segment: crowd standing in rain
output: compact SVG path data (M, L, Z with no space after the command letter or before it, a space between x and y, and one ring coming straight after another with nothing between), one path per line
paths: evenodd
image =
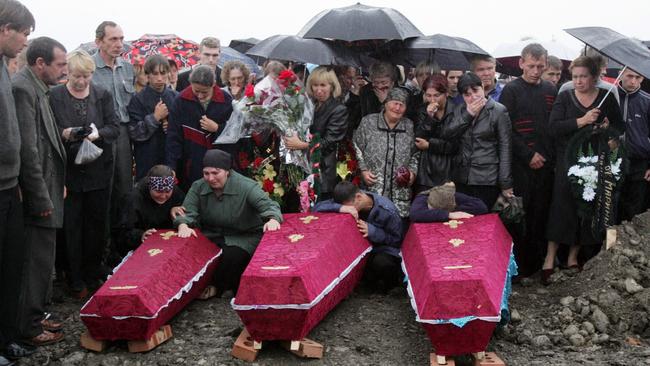
M584 215L571 176L574 163L566 151L612 152L624 146L625 169L623 184L618 205L609 222L631 218L647 209L650 172L650 96L640 88L644 77L628 67L614 86L605 79L607 58L589 48L568 65L535 42L522 48L519 60L521 75L504 85L496 76L497 60L489 55L477 55L468 61L468 69L442 68L433 60L424 60L414 68L380 60L367 65L324 65L317 67L281 60L265 60L262 75L238 60L219 65L222 48L219 39L208 35L198 45L198 63L184 71L175 59L159 54L149 55L134 65L124 58L124 32L118 23L104 20L95 30L96 51L68 50L56 40L45 36L26 41L37 23L29 10L16 0L0 0L0 136L0 341L0 365L11 365L10 360L28 356L38 347L63 340L66 326L48 311L54 295L52 281L64 282L69 296L84 300L102 285L113 266L159 228L178 228L179 236L190 237L198 227L223 251L220 273L213 289L218 296L233 296L263 232L280 228L283 213L304 211L300 189L279 156L291 150L305 155L320 171L314 178L319 189L306 210L347 213L355 217L359 231L374 245L364 279L379 293L402 284L399 249L410 222L436 222L461 219L488 213L504 203L519 201L526 220L501 216L513 238L520 278L535 276L548 285L555 270L581 271L582 265L598 252L602 238L592 228L593 216ZM282 82L287 75L294 77L315 109L309 127L310 138L258 130L229 143L214 144L237 116L236 104L262 90L260 83ZM581 203L593 204L594 197L584 187ZM259 177L261 163L267 176Z

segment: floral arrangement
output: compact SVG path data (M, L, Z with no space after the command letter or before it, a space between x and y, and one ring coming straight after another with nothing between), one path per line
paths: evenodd
M585 202L591 202L595 199L598 181L598 169L597 171L598 156L589 148L588 154L579 153L577 163L569 168L567 175L572 183L580 187L582 192L581 197ZM621 177L621 168L622 158L618 157L618 150L616 150L609 156L611 172L617 182Z
M240 153L240 166L246 163L245 174L253 178L259 184L263 191L267 193L270 198L282 205L282 199L285 194L286 183L282 181L281 177L277 173L272 163L276 158L272 155L264 159L261 157L256 157L251 163L245 153Z
M360 184L360 177L358 174L358 163L352 142L349 140L345 140L339 144L338 159L336 170L338 177L343 181L349 180L358 187Z

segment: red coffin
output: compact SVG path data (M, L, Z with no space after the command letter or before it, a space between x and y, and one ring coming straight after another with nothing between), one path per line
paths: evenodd
M484 351L499 320L502 300L506 283L510 278L508 272L512 247L512 240L496 213L442 223L412 224L402 245L403 268L408 277L408 290L412 305L417 315L416 320L422 323L437 354L447 356ZM451 320L468 321L462 327L452 324Z
M198 237L178 238L175 231L159 230L157 234L152 235L139 247L125 258L122 263L115 268L114 273L80 310L80 317L94 339L101 340L146 340L157 330L203 291L209 282L217 265L221 250L213 243L197 231Z
M352 216L348 214L323 213L284 214L285 221L279 231L265 233L248 266L242 277L236 298L232 300L232 305L254 340L301 340L342 300L351 293L361 277L365 263L365 256L371 249L369 243L359 232Z

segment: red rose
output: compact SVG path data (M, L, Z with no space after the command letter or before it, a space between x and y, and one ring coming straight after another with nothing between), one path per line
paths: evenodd
M349 171L353 173L357 170L358 164L356 160L350 159L352 160L347 161L347 167Z
M266 179L263 183L263 190L268 193L271 194L273 193L274 189L274 183L272 180Z
M249 98L254 98L255 96L254 90L254 86L252 84L248 84L245 89L245 96Z
M241 169L243 169L247 168L250 164L247 153L243 152L240 152L239 155L239 165Z
M296 86L295 88L295 92L297 93L301 90L300 86Z
M253 163L253 167L256 169L260 167L264 159L260 157L256 157Z
M281 71L278 77L281 80L289 82L295 81L297 78L293 71L289 70L284 70L282 71Z

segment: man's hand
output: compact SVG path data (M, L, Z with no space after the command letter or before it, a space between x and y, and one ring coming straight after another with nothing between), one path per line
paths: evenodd
M149 229L144 232L141 237L141 241L143 242L151 235L157 231L154 227L153 229Z
M154 111L154 118L159 122L160 122L164 119L166 119L169 113L167 106L160 100L156 105Z
M449 212L449 219L452 220L465 219L474 217L474 215L465 212L459 211Z
M272 231L276 231L280 229L280 223L275 219L270 219L264 224L263 231L263 232Z
M207 131L212 133L216 132L219 128L219 124L212 120L207 117L207 116L203 115L201 118L200 123L201 128Z
M357 209L353 206L349 205L342 205L340 209L339 210L340 213L348 213L352 215L357 221L359 218Z
M190 229L188 225L183 223L179 225L178 230L178 237L183 238L187 238L191 236L197 237L197 235L194 229Z
M172 219L173 220L174 220L179 216L185 216L185 208L182 206L175 206L177 207L172 207L170 211L170 215Z
M488 99L484 98L480 98L475 100L468 104L466 108L468 113L473 117L475 117L479 114L481 110L485 105Z
M364 238L368 237L368 223L362 220L357 220L357 228L359 229L360 233L362 233Z
M375 184L377 179L377 178L372 172L368 170L364 170L361 174L363 179L366 184L366 185L371 186Z
M539 169L543 167L546 160L542 155L536 152L535 152L529 163L529 167L532 169Z
M428 140L422 138L416 137L415 140L415 144L418 149L424 151L428 150L429 146L429 144Z

